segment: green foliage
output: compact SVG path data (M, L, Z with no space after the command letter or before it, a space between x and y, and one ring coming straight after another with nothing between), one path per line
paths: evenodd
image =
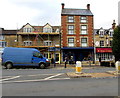
M114 31L113 39L112 46L113 54L115 57L116 61L120 59L120 25L116 27Z

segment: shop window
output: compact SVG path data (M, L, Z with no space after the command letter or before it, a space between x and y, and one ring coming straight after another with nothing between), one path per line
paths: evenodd
M96 59L98 62L99 58L100 56L101 58L101 60L104 61L109 61L113 60L113 56L112 53L97 53L96 55Z

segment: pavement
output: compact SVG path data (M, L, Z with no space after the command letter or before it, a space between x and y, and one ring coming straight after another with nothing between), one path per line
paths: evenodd
M88 71L87 73L85 72L76 73L75 71L73 72L67 72L66 75L71 78L76 78L85 77L98 78L112 77L117 77L120 73L119 74L116 70L112 71L108 71L110 70L103 72L89 73ZM75 64L71 65L68 64L66 68L64 66L66 65L62 64L56 64L55 68L54 65L54 63L51 68L59 69L63 70L61 69L76 69ZM90 65L92 66L87 65L83 65L82 70L87 69L98 69L103 68L107 68L109 67L94 65Z

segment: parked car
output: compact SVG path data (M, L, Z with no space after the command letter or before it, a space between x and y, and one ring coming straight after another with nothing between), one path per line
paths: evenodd
M41 68L42 69L47 67L51 65L50 64L49 60L42 55L37 49L31 48L18 48L10 47L6 47L3 52L2 57L2 65L6 67L8 69L9 69L15 66L19 67L20 66L37 66Z

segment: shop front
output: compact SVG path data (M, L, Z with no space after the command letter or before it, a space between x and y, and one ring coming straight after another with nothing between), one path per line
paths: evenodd
M66 56L68 60L69 61L73 61L74 62L79 61L83 61L94 60L94 48L92 47L82 48L84 47L73 48L75 47L71 48L73 47L64 47L63 49L62 47L63 57L63 62Z
M112 48L96 48L96 61L99 61L99 58L101 58L101 61L104 62L114 62L114 57L112 53Z

